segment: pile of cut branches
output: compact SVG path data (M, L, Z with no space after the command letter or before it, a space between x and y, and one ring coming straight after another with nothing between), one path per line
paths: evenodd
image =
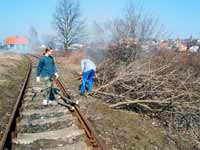
M167 124L172 123L170 119L173 119L173 125L177 127L185 127L187 128L195 126L200 126L200 64L198 60L200 59L200 54L182 53L163 51L155 53L153 56L149 56L149 58L137 60L125 65L121 64L116 64L113 60L108 58L104 63L99 66L97 75L98 81L98 88L94 91L97 96L103 97L106 101L110 103L110 107L115 108L125 109L132 110L139 112L144 112L149 114L153 116L157 116L166 122Z

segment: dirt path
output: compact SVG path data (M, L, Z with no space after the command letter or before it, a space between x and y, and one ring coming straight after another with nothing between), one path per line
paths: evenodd
M80 96L78 89L80 82L76 79L75 72L79 71L79 64L70 63L67 58L61 57L57 57L56 61L58 65L61 78L65 83L71 93L75 98L80 100L80 105L82 109L87 115L89 119L95 127L96 130L102 138L106 140L106 141L110 146L113 150L176 150L176 144L168 138L166 130L160 126L158 122L149 118L150 117L140 115L132 112L123 111L111 109L101 100L93 97L88 97L88 98Z

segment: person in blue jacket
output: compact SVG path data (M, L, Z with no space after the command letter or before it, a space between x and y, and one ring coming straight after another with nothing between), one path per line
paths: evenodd
M54 77L58 78L59 76L57 72L56 66L54 62L54 58L52 57L53 49L51 48L46 48L45 51L44 55L40 57L39 64L38 62L37 69L37 73L36 82L40 82L40 77L42 77L44 81L44 99L42 104L45 105L49 105L51 102L50 98L51 90L53 87L53 77Z
M96 65L89 59L82 59L81 62L81 69L82 79L82 83L80 89L80 94L83 95L85 94L86 86L87 86L88 95L89 94L91 94L92 90L93 83L94 77L96 70Z

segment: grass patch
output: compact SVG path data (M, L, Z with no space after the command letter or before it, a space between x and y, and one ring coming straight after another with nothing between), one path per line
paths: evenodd
M22 59L7 59L2 59L0 65L1 66L0 73L1 78L0 87L0 129L2 129L7 123L9 114L11 114L12 110L17 98L22 85L22 81L24 80L28 67L28 59L25 57L20 58Z

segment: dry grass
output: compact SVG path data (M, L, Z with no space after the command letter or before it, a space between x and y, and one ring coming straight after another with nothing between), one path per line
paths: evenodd
M16 97L18 96L22 80L24 79L27 68L27 60L23 57L19 55L11 54L0 54L0 60L1 58L0 67L0 77L1 75L0 84L0 119L0 137L5 128L5 125L8 121L9 115L12 111L13 106L15 103Z
M68 58L68 62L71 64L79 64L81 59L85 58L87 55L85 51L81 50L78 50L80 51L77 51L70 53L67 54Z
M195 132L200 133L200 114L200 101L199 103L200 95L200 70L199 72L200 65L199 61L200 55L192 53L180 53L169 51L159 51L147 59L143 60L140 59L125 65L120 63L115 64L112 57L112 61L108 58L105 63L101 65L99 69L98 80L100 86L96 90L96 95L104 98L107 102L111 103L110 107L114 108L118 108L150 114L148 115L159 118L166 127L171 131L174 129L176 134L183 130L188 133L188 137L192 139L193 144L190 148L194 147L195 143L197 144L200 140L199 136L194 135ZM186 149L179 143L181 145L179 149Z

